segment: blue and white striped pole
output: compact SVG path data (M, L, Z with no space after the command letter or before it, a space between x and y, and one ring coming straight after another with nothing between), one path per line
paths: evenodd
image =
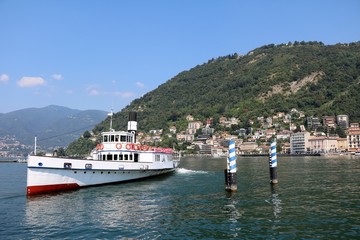
M274 141L271 143L270 150L269 164L270 172L270 183L275 184L279 183L278 182L277 175L277 160L276 145L276 141Z
M236 156L235 147L235 143L234 141L230 141L229 144L229 152L228 156L229 154L228 161L228 169L230 172L231 173L236 173L237 169L236 166Z
M236 154L235 145L235 141L230 141L229 144L229 151L227 161L227 169L224 170L225 178L225 189L228 191L237 191L236 170L237 172L236 159Z

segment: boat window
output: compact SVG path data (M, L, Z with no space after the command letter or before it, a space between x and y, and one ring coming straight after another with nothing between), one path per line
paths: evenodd
M124 160L129 160L128 157L130 156L126 154L124 156Z
M107 160L112 160L112 156L114 156L112 154L108 154L107 156Z
M121 153L119 156L119 160L123 160L123 155Z
M108 142L108 135L104 135L103 143L104 142Z
M139 158L139 154L135 153L134 156L134 161L137 162L138 162Z
M119 135L115 135L115 142L119 142Z
M155 160L156 162L160 162L160 155L156 154L158 155L155 155Z
M106 160L106 155L102 155L102 160Z
M114 156L114 160L118 160L118 155L116 153Z
M120 141L122 142L126 142L126 136L125 135L121 135L121 137Z
M64 168L72 168L72 163L66 163L65 161L64 166Z
M133 160L133 155L131 153L129 156L129 160Z
M115 136L113 135L111 135L111 142L114 142L115 140Z

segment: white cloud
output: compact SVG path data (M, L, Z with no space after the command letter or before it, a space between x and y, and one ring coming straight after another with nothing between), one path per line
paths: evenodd
M123 92L119 91L101 91L99 87L100 86L95 85L91 85L87 87L86 90L89 96L117 96L123 98L130 98L135 96L135 93L130 91Z
M91 85L87 87L86 90L88 93L88 95L93 96L97 96L101 94L99 90L98 90L96 85Z
M88 91L90 96L96 96L100 95L100 92L99 91L95 89L92 89Z
M63 78L64 77L60 74L53 74L51 77L55 80L62 80Z
M140 88L144 88L146 86L144 84L140 82L136 82L136 86Z
M6 74L1 74L0 77L0 82L7 82L9 80L9 76Z
M34 87L39 85L43 85L45 84L45 80L43 78L39 77L23 77L17 82L18 86L23 87Z

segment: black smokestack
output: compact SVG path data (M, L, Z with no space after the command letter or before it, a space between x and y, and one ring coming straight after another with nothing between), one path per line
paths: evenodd
M137 113L135 112L129 112L129 121L135 121L136 123L137 119Z

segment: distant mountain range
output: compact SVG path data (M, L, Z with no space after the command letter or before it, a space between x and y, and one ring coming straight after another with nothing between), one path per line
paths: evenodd
M38 144L43 149L51 149L55 147L66 147L71 142L78 138L87 130L92 130L97 124L105 119L107 115L106 111L94 110L78 110L60 106L52 105L42 108L28 108L11 112L4 114L0 114L0 137L5 136L15 136L16 140L23 144L28 145L34 144L34 139L36 135Z

